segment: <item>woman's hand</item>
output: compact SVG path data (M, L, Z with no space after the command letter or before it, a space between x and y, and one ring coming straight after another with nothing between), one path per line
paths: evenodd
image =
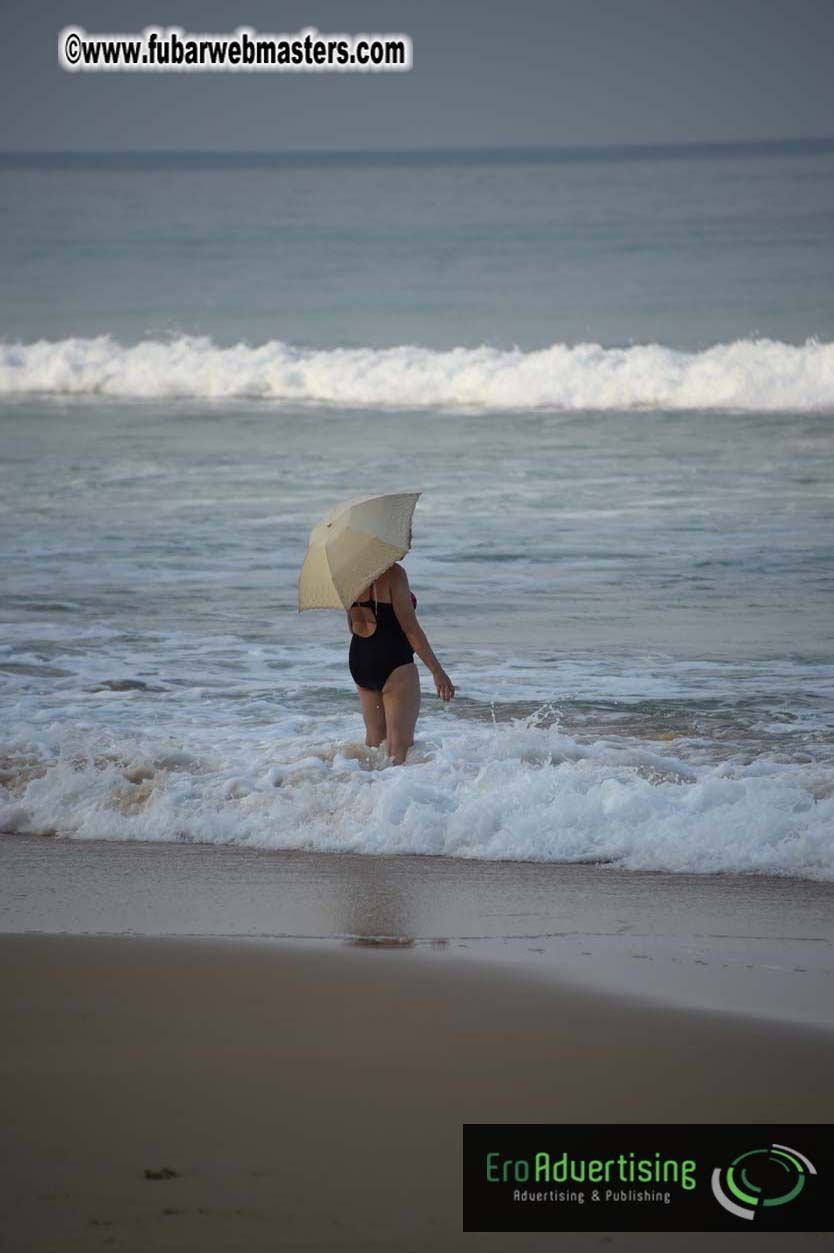
M437 694L443 701L447 702L453 698L455 693L455 688L446 672L441 668L433 673Z

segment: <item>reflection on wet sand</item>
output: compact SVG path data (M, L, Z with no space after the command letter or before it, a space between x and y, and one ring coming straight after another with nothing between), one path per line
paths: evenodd
M412 912L413 899L403 892L401 875L389 869L381 862L370 877L365 867L350 857L345 866L346 873L342 882L342 891L335 896L334 904L337 914L337 930L345 936L345 943L359 947L410 948L415 946L414 923Z

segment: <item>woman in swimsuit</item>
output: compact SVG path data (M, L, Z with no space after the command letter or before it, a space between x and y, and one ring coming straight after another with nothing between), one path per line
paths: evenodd
M384 572L347 611L348 627L352 634L349 656L350 672L357 686L366 730L366 745L376 747L387 739L387 751L394 764L403 764L412 742L420 707L421 693L418 673L414 658L415 651L432 673L438 695L446 702L454 696L454 686L434 654L415 614L416 599L410 591L407 575L403 567L396 563Z

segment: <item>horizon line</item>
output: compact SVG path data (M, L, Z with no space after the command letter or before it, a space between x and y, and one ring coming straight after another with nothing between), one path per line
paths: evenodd
M729 154L745 151L816 147L820 150L834 149L834 134L745 139L723 139L637 141L582 144L517 144L395 148L388 147L339 149L312 148L257 149L209 148L164 148L0 149L0 160L6 161L39 159L48 160L103 158L142 159L203 158L273 160L330 160L435 158L440 159L483 156L512 158L517 157L581 156L646 155L677 151L695 150Z

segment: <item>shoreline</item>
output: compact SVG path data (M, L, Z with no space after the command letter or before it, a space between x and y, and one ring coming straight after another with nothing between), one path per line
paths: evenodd
M424 855L288 852L222 845L96 841L0 835L0 933L238 937L262 942L409 949L435 965L456 960L613 994L631 994L647 1002L834 1028L834 885L779 877L669 874L572 864L464 860Z
M225 1250L379 1250L549 1249L553 1234L463 1234L460 1228L460 1138L462 1122L834 1122L833 1032L659 1005L453 957L432 963L421 952L257 940L5 934L0 937L3 1029L4 1159L8 1164L7 1247L14 1250ZM666 1234L612 1234L608 1241L623 1249L660 1248ZM690 1233L675 1237L681 1249L728 1248L723 1234ZM567 1250L597 1247L598 1233L555 1236ZM798 1248L825 1247L826 1233L793 1236Z

